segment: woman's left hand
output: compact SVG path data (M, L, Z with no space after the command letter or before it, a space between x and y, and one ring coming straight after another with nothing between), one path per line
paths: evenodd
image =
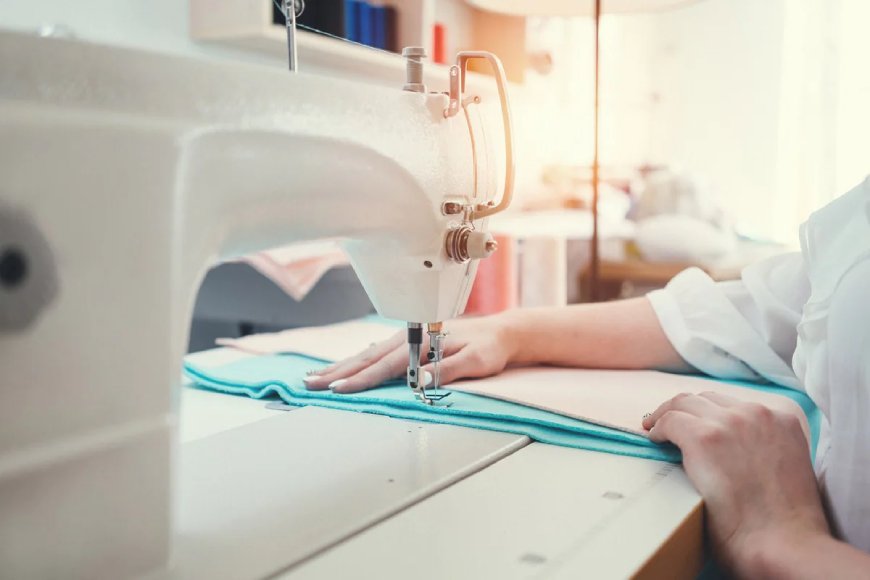
M705 500L708 531L718 557L739 577L754 576L764 547L786 540L798 542L805 538L829 532L811 462L807 439L799 415L770 409L762 405L747 403L717 393L704 393L699 395L680 395L664 403L653 413L643 419L643 426L650 430L650 439L659 442L671 441L681 449L685 471Z

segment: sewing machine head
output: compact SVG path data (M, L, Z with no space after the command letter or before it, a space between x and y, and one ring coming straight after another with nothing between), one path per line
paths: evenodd
M431 257L422 261L421 280L422 286L409 297L419 300L419 304L378 304L379 298L386 295L391 302L396 299L395 289L381 288L384 283L392 280L394 275L387 272L370 280L365 263L355 262L363 284L381 314L397 318L408 321L409 365L407 371L407 383L419 401L432 405L450 394L437 392L440 380L439 371L446 335L443 331L443 321L458 316L464 309L476 270L476 261L487 257L497 250L497 244L491 234L485 231L486 218L507 208L512 198L514 168L511 118L503 67L495 55L485 52L461 52L457 57L457 63L449 68L449 101L443 112L444 119L451 119L461 112L467 117L474 175L473 190L464 196L440 198L436 195L434 201L447 223L432 250ZM465 95L467 62L475 57L490 61L497 80L504 133L505 168L504 191L498 203L478 191L477 175L479 170L473 125L469 116L469 106L481 103L479 95ZM422 72L423 48L409 47L402 52L407 61L405 91L426 93ZM433 364L433 380L431 386L421 380L420 360L424 343L422 322L426 322L429 348L424 359ZM433 270L435 280L422 280ZM399 272L400 276L414 276L414 272ZM430 295L434 290L439 296Z

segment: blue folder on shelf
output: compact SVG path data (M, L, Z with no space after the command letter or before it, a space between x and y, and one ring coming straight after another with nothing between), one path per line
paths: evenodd
M362 1L356 3L358 12L357 23L358 29L357 42L370 46L373 46L373 37L372 6L366 2Z
M359 22L360 12L360 6L361 2L358 0L344 0L344 37L349 41L359 42L360 28Z
M372 35L372 46L379 49L387 49L387 8L383 6L371 6Z

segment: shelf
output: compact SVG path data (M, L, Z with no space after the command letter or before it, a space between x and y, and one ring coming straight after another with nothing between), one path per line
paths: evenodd
M312 69L321 72L326 71L345 77L354 78L380 84L389 84L401 87L405 77L405 61L400 55L347 42L304 30L297 30L297 43L299 72L308 72ZM272 25L255 34L220 38L219 42L285 59L287 58L287 35L285 27ZM448 66L426 63L424 70L424 81L434 89L446 89L448 78Z
M190 34L194 40L220 44L254 51L283 60L287 59L287 39L286 26L273 22L273 5L271 0L190 0ZM318 69L375 82L400 83L404 82L404 63L401 56L317 34L297 28L297 39L299 70ZM424 30L424 0L395 0L402 11L397 32L400 45L425 45L422 34ZM441 77L446 84L446 68ZM434 79L435 71L430 71Z
M478 11L461 0L452 0L437 10L433 0L391 0L399 11L398 38L400 46L431 46L432 24L451 13L456 37L452 51L463 49L489 50L501 56L510 81L521 82L525 63L524 18ZM287 35L285 26L272 22L272 3L268 0L190 0L190 34L194 40L249 50L287 60ZM405 77L405 60L399 55L297 28L298 70L340 75L348 78L400 87ZM447 90L448 66L425 62L424 81L434 90ZM470 69L486 73L487 69L476 69L478 63L472 62ZM488 91L483 86L475 90ZM452 14L446 7L453 6Z
M483 10L495 13L519 16L563 16L570 17L594 15L594 0L464 0L470 5ZM660 12L676 8L696 2L698 0L603 0L602 5L602 13L606 14L617 13L631 13Z

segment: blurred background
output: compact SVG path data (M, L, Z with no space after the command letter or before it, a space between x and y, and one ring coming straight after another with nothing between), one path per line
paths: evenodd
M512 307L559 304L636 295L662 285L684 267L698 266L720 280L738 277L741 267L766 255L798 248L798 226L813 211L860 182L870 171L870 34L870 2L859 0L602 0L599 24L600 166L597 292L589 292L595 116L595 12L592 0L308 0L300 5L300 71L400 88L399 57L383 54L408 45L424 45L437 75L460 49L490 49L502 57L510 79L517 138L517 202L512 212L490 224L503 243L499 258L484 264L467 312L481 314ZM2 0L0 26L208 59L221 59L286 69L284 15L271 0L43 0ZM211 347L216 337L336 321L371 312L371 306L333 241L265 254L214 269L201 290L190 349Z

